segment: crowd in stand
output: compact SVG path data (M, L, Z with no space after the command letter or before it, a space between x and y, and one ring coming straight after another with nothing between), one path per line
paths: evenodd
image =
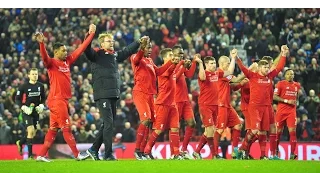
M192 59L194 54L200 53L202 57L212 56L217 59L223 55L229 56L229 49L235 46L243 48L246 52L246 57L240 57L246 60L248 65L262 57L268 55L274 58L279 54L281 45L287 44L290 49L290 56L287 61L286 67L295 70L295 80L302 84L297 111L297 131L298 141L320 141L320 135L320 65L320 9L219 9L215 8L197 9L179 9L175 8L163 9L74 9L22 9L0 9L0 122L0 144L13 144L25 134L24 122L22 118L20 107L15 102L15 93L18 87L27 81L27 73L30 68L39 68L39 81L45 84L46 92L50 90L47 71L44 66L39 53L39 46L33 35L36 32L43 32L47 49L52 57L52 47L55 42L61 42L68 45L69 51L73 51L83 40L89 24L93 23L97 25L97 34L107 31L114 33L115 45L115 50L121 49L130 43L145 35L149 36L153 44L151 57L157 65L163 64L158 54L162 48L180 44L184 49L186 59ZM84 53L71 68L72 80L72 98L69 102L69 111L72 122L72 129L78 143L92 143L103 121L100 117L94 102L90 64ZM132 99L133 72L129 61L119 64L119 70L121 74L121 95L114 124L115 133L122 133L122 141L127 142L135 142L135 130L139 122L139 117ZM203 130L198 110L197 98L199 94L197 71L192 79L188 79L189 95L195 114L197 125L197 129L192 140L197 140L197 136L201 135ZM40 122L34 143L43 143L44 136L48 129L49 119L49 109L40 115ZM232 92L232 104L240 115L240 92ZM57 138L55 142L64 143L61 133ZM274 83L284 79L281 71ZM94 39L93 46L98 47L98 42ZM284 134L281 140L287 140L288 136ZM168 136L164 135L161 140L167 140ZM241 73L238 68L235 73Z

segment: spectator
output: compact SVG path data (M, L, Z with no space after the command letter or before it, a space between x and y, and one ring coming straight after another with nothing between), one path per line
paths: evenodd
M308 110L308 118L312 120L312 122L315 122L317 119L317 113L319 106L320 101L318 96L315 95L315 92L312 88L309 92L309 96L305 99L304 103L304 107L305 105L307 112Z
M124 126L125 128L122 133L122 142L135 142L136 138L136 132L131 126L130 122L125 122Z
M2 118L1 116L0 118L0 144L10 144L12 141L11 133L11 129Z

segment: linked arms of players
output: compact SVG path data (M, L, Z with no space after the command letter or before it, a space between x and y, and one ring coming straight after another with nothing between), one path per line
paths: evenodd
M245 80L246 75L245 77L244 73L242 73L236 77L234 77L231 79L231 83L238 83L242 81L244 78ZM254 63L250 65L248 69L248 70L252 71L256 71L258 67L258 64L256 63Z
M130 57L131 61L131 63L135 64L133 65L138 65L143 57L144 57L144 53L149 50L145 48L147 47L147 46L150 41L149 37L146 36L146 38L141 38L140 49L138 52Z
M91 43L95 34L96 29L96 25L92 24L90 24L89 29L89 35L84 41L75 51L71 53L71 55L67 57L67 61L68 60L70 64L73 64L86 49L87 51L87 47L90 46L91 48Z
M234 73L235 65L235 61L237 57L237 49L234 49L230 51L230 53L231 59L230 64L227 71L224 71L223 77L226 77L233 74ZM221 59L218 60L220 61L223 59L219 60ZM219 63L220 65L220 62Z
M203 64L203 61L201 60L201 56L200 54L196 54L194 57L194 61L196 61L199 65L199 73L198 75L200 80L202 81L206 80L206 76L205 71Z

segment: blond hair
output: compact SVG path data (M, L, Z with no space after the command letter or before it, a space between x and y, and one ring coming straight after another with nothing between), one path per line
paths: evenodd
M102 44L104 41L105 37L107 37L111 39L113 39L113 35L112 34L108 32L109 33L103 33L99 34L98 38L99 44Z
M258 63L258 65L259 67L265 65L269 65L268 61L266 60L260 60Z

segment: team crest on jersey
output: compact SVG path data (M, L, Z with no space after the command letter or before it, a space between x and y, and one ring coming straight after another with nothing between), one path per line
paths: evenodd
M38 87L38 91L40 91L41 87Z
M270 83L270 79L258 79L258 83L265 84L266 84Z
M210 76L209 79L210 82L214 82L218 81L218 76Z

